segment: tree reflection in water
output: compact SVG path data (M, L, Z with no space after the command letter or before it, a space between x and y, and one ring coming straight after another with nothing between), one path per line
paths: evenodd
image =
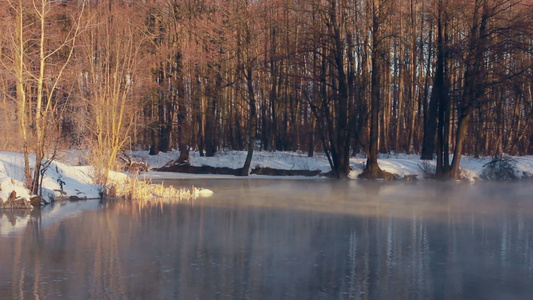
M499 298L527 299L533 290L529 284L533 274L533 203L529 203L530 188L523 184L505 186L444 183L379 183L365 182L225 180L223 185L209 187L217 192L213 197L176 205L155 205L119 202L93 205L93 209L70 217L50 219L45 213L33 212L26 226L18 233L0 236L0 298L34 298L41 297L90 298L211 299L224 298L247 299L328 299L335 298L358 299L476 299ZM0 218L14 219L15 212L3 211Z

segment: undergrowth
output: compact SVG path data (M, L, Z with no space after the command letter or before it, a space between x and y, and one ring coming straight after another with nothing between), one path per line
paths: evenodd
M514 180L518 179L516 166L517 162L514 158L505 156L499 156L493 158L490 162L484 165L480 177L485 180L500 181L510 180Z

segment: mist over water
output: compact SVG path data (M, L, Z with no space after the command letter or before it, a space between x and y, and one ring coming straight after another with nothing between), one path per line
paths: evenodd
M92 201L65 204L60 207L49 207L27 214L0 210L0 298L99 299L497 299L530 299L533 292L533 188L530 182L499 184L469 184L450 182L398 182L275 180L218 179L168 182L180 186L202 186L216 191L213 196L177 205L140 205L128 203L100 203Z

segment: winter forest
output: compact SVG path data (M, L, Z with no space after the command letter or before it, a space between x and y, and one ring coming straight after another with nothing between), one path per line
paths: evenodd
M367 162L363 176L374 178L385 176L377 162L377 153L418 153L424 159L437 159L437 176L458 178L461 155L486 156L533 154L533 3L529 0L268 0L123 0L1 0L0 5L0 149L36 156L36 168L26 167L26 177L34 192L38 185L42 159L60 148L91 149L91 162L97 170L114 170L118 153L124 149L149 149L152 155L174 149L184 152L197 149L201 155L212 156L221 149L248 150L250 157L254 149L325 153L337 178L346 178L349 172L349 156L366 152Z

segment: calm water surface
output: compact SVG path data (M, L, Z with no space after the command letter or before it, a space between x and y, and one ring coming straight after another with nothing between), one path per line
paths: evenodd
M203 186L216 191L214 196L176 205L143 205L89 201L58 204L30 212L0 211L0 299L346 299L533 299L533 184L529 182L506 184L475 184L422 182L395 183L355 181L251 180L206 180L176 181L169 184Z

